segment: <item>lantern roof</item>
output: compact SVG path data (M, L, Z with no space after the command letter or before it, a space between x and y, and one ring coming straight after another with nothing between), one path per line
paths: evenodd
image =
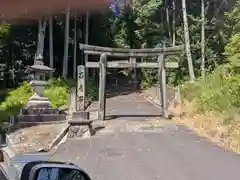
M43 61L39 60L35 60L37 61L31 66L28 66L28 70L34 72L40 72L38 71L45 72L52 72L55 70L51 68L45 65L44 65Z

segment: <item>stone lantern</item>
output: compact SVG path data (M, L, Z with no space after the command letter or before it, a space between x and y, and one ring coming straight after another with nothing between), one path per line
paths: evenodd
M18 128L23 127L28 127L30 122L31 125L35 123L36 124L43 122L59 121L66 120L66 114L61 111L58 109L53 108L51 103L47 97L44 97L44 92L46 84L47 86L46 76L54 71L53 69L48 67L43 64L42 58L37 58L37 60L33 65L28 67L28 72L31 73L32 79L29 84L34 88L34 93L33 95L21 110L19 115L17 115L17 118L16 125Z
M30 84L33 87L34 91L34 95L33 95L25 106L26 109L31 108L29 107L36 108L50 108L52 107L51 103L46 96L45 98L44 96L44 92L46 84L47 86L46 75L51 73L55 70L45 65L44 65L43 61L38 58L35 63L31 66L28 67L28 72L31 73L32 77L32 81L31 79Z

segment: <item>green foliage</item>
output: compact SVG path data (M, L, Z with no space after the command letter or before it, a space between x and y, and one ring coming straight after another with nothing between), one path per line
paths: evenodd
M76 86L76 80L71 79L57 78L53 78L49 80L49 86L52 86L63 87L67 89L71 89L69 88Z
M165 44L165 46L172 46L172 39L173 31L175 31L176 37L175 45L181 45L185 44L181 1L176 1L175 18L175 29L173 29L173 14L172 1L154 0L145 0L143 1L134 1L131 9L126 8L124 13L119 17L112 17L110 18L113 25L112 34L115 44L120 47L127 47L140 48L142 44L146 48L152 48L156 47L160 44ZM237 1L229 3L228 5L219 1L210 1L212 0L206 2L205 17L205 32L206 36L205 41L205 67L207 72L210 72L219 65L227 62L225 58L222 54L224 51L224 47L234 32L238 32L239 16L238 3ZM201 10L200 2L189 0L187 6L188 25L190 33L191 50L195 74L199 77L201 74L201 27L202 23L200 14ZM181 83L189 79L188 66L185 53L171 57L180 64L180 69L170 70L168 74L169 78L169 83L176 85ZM153 69L142 69L141 86L144 87L149 87L157 81L157 71ZM169 23L167 20L166 7L168 9ZM149 59L144 59L147 61L154 61ZM232 5L233 9L228 8Z
M236 33L238 34L233 35L230 40L230 41L225 48L225 54L229 57L231 57L239 53L240 53L240 33Z
M8 24L0 24L0 38L3 38L8 34L9 26Z
M89 43L104 46L113 46L139 48L143 45L147 48L153 48L164 42L168 46L172 46L172 35L176 30L176 45L184 44L184 37L182 11L181 1L175 1L176 5L175 12L175 27L173 27L173 11L172 0L143 0L141 1L131 1L132 6L125 9L120 17L113 16L113 13L108 12L104 13L104 10L100 12L92 13L90 17L91 27L89 30ZM239 32L239 0L234 0L226 3L219 0L208 0L206 3L205 15L206 25L205 33L206 31L206 53L205 66L207 71L212 71L218 65L226 62L222 55L225 45L233 33ZM12 68L14 61L22 60L23 65L31 65L36 49L38 29L38 23L34 24L21 24L11 25L11 29L5 24L0 25L0 35L9 33L7 37L0 41L0 62L8 62L8 68ZM192 0L188 0L187 5L188 23L190 34L192 56L194 65L194 70L197 76L200 75L201 53L200 49L201 38L200 1ZM54 17L53 25L54 45L54 62L55 74L62 74L62 52L64 44L64 16L60 15ZM178 84L188 79L188 67L185 54L173 57L180 63L180 68L169 72L170 79L169 83ZM143 70L143 82L142 86L146 87L156 82L155 70ZM78 29L83 28L85 24L81 20L85 15L80 13L77 19ZM49 47L44 47L44 59L49 59ZM74 28L74 18L70 18L70 33ZM69 70L72 66L73 54L69 53ZM77 32L77 38L78 42L85 35ZM45 36L45 46L49 45L49 37ZM81 53L77 53L77 59L81 60ZM90 57L90 59L95 60L95 57ZM169 18L167 18L167 9L168 7L168 14ZM73 45L70 43L70 50Z
M76 87L77 83L76 84L76 80L68 78L67 80L63 78L54 78L50 80L50 84L46 90L46 96L50 98L51 102L56 102L52 104L56 107L67 104L66 103L66 95L67 91L69 91L71 87ZM94 101L98 99L98 83L93 79L95 78L89 78L87 84L87 98L89 102ZM58 93L61 98L62 96L61 100L57 100L57 95ZM61 93L58 91L62 91ZM54 99L55 97L56 99Z
M127 40L128 39L127 37L128 35L126 34L128 34L126 29L127 27L126 23L125 22L121 24L120 25L120 29L115 35L114 40L113 40L115 44L119 47L129 48L130 47Z
M146 69L141 70L141 85L140 85L142 89L148 88L152 86L158 82L158 70L156 69L150 69L144 68Z
M68 97L70 88L76 85L76 83L75 81L71 79L67 79L67 80L63 78L52 78L54 79L50 79L50 82L48 86L45 91L45 94L49 99L51 101L54 108L57 108L61 106L69 104L68 103Z
M0 105L0 112L1 110L0 118L1 118L0 120L5 120L11 115L13 115L17 113L20 109L27 101L33 94L33 91L31 87L28 83L22 83L24 84L15 89L9 92L8 95L5 100Z
M10 91L7 96L5 100L0 105L0 120L6 120L9 116L14 115L16 115L22 107L26 104L29 99L33 94L33 90L29 83L24 83L15 89ZM68 91L70 87L69 82L62 79L52 79L54 80L50 80L50 84L48 86L45 91L45 95L49 98L52 103L53 107L57 108L63 105L67 105L68 101Z
M231 67L235 69L235 71L239 73L240 67L240 33L233 35L231 39L229 44L225 47L225 55L229 56L228 57L229 65L230 63Z
M87 84L87 95L88 101L93 102L91 101L96 101L98 98L98 90L99 86L98 88L98 83L97 83L93 80L95 79L89 78Z
M201 90L201 82L199 81L203 81L201 79L197 79L195 83L190 82L192 81L187 81L180 86L181 88L181 94L182 98L190 102L194 100L194 98L200 94Z
M194 83L187 83L182 86L182 94L184 99L190 100L195 100L198 110L203 112L207 111L211 111L211 110L223 113L234 112L239 113L240 103L240 75L233 73L228 67L224 66L220 66L215 69L212 73L207 75L204 79L199 79Z
M114 23L115 27L112 35L114 39L115 44L119 47L130 48L140 48L142 44L146 48L150 48L155 47L163 41L165 37L161 37L160 34L163 30L160 26L159 18L155 18L158 14L161 5L163 1L161 0L147 0L143 1L139 1L134 4L132 8L126 8L124 14L119 18L115 16L115 22L119 23ZM142 69L141 85L143 89L149 87L157 82L157 71L153 69ZM144 59L150 61L156 61L156 59Z
M225 22L224 24L226 29L226 33L228 33L230 37L233 34L239 33L240 29L240 1L238 0L232 10L233 11L227 12L225 14Z
M141 44L145 44L146 46L153 47L160 42L158 40L159 32L160 24L154 20L154 17L157 13L161 4L162 4L162 0L146 0L144 1L140 1L130 8L130 7L125 8L123 13L121 17L110 17L110 21L113 22L112 34L114 42L115 42L116 46L121 47L129 48L130 47L140 47Z
M50 85L46 88L45 93L46 97L48 97L50 101L51 101L54 108L57 108L63 105L67 105L68 103L68 96L69 92L67 87L63 86L61 86L52 84Z
M217 67L215 70L207 74L204 78L200 78L194 83L186 82L182 87L182 94L183 98L189 101L195 101L198 110L203 112L208 111L215 111L226 114L232 116L233 114L240 113L239 109L240 107L240 51L240 34L235 30L239 28L240 15L237 6L233 10L233 11L225 14L225 20L228 19L225 23L225 31L224 38L228 38L227 41L229 42L224 48L224 54L227 58L228 63Z

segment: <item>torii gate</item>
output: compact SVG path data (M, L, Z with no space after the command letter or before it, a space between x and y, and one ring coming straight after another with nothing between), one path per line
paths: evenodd
M160 85L159 93L160 93L161 100L162 114L164 118L169 118L168 109L167 89L166 76L166 68L178 68L179 66L178 62L166 62L163 56L177 54L183 50L184 50L184 46L180 46L160 48L131 49L115 48L95 46L83 44L79 43L79 48L84 51L85 54L96 55L100 55L100 62L87 62L83 65L78 66L78 85L77 92L78 110L83 111L85 110L85 96L86 92L85 81L85 68L99 68L99 96L98 119L104 121L106 112L106 96L105 98L106 90L106 68L134 68L136 73L136 68L158 68L158 77ZM157 62L136 62L136 58L141 58L144 57L157 57ZM130 59L126 61L113 61L107 62L107 56L120 57L127 57Z

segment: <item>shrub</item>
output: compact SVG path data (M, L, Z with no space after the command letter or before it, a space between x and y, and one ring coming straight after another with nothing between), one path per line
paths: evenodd
M10 91L7 96L5 100L0 105L0 112L1 110L0 117L1 118L0 120L5 120L11 115L12 115L16 114L19 110L28 100L33 94L33 90L29 84L27 83L23 83L22 85L15 89Z
M225 48L225 54L228 59L228 64L222 65L218 67L211 73L206 75L205 79L199 79L194 83L185 83L182 88L183 97L188 100L195 100L197 107L199 111L206 111L210 110L217 111L223 113L228 113L232 114L234 112L239 114L240 100L240 73L239 75L240 69L240 33L233 35L229 42Z
M0 38L3 38L7 36L8 34L9 29L9 25L7 24L1 24L0 27Z
M235 71L235 72L240 73L240 33L233 35L230 40L230 41L225 48L225 53L223 54L227 55L230 67Z
M47 92L46 96L50 97L50 98L52 102L56 102L59 100L55 100L51 98L53 96L49 94L51 91L56 91L56 94L58 90L54 90L54 88L59 87L64 87L64 90L70 90L70 88L75 86L77 85L76 80L72 79L68 79L66 80L62 78L58 78L56 79L54 78L50 80L50 83L49 88L51 88L50 92L47 91ZM89 102L94 101L98 99L98 84L93 78L89 78L87 84L87 98ZM64 92L65 93L61 94L62 97L66 97L65 96L64 94L68 92ZM61 102L60 104L62 104ZM55 98L55 95L54 96Z
M234 112L238 113L240 105L240 75L234 73L226 66L222 65L215 69L212 73L207 75L204 79L199 79L194 83L186 83L182 88L183 97L188 100L195 100L198 110L203 112L211 110L223 113Z
M189 101L192 101L195 97L196 95L200 93L201 89L201 84L198 79L195 83L190 82L186 82L180 87L181 89L181 96L185 99Z
M76 86L76 80L71 79L67 79L67 80L63 78L53 78L49 80L49 86L52 86L63 87L67 89L69 89L74 86Z
M92 79L90 78L87 83L87 93L88 101L94 101L98 99L98 83L97 83Z
M51 101L54 108L57 108L63 105L67 105L68 103L68 98L69 90L73 85L74 87L73 81L69 80L66 80L62 78L58 78L56 79L54 78L50 80L50 82L45 91L45 96L49 98L50 102Z
M25 82L17 88L9 92L5 100L0 105L0 120L7 120L9 116L17 114L24 104L26 104L29 99L33 94L33 90L31 86L27 83ZM45 95L49 98L55 108L62 106L67 104L68 96L68 91L69 87L67 83L60 79L53 79L55 80L51 80L49 85L46 89L45 91Z
M63 105L67 105L68 103L68 89L66 87L60 86L59 86L52 85L47 88L46 88L45 92L45 96L49 98L50 102L51 101L54 108L57 108Z

